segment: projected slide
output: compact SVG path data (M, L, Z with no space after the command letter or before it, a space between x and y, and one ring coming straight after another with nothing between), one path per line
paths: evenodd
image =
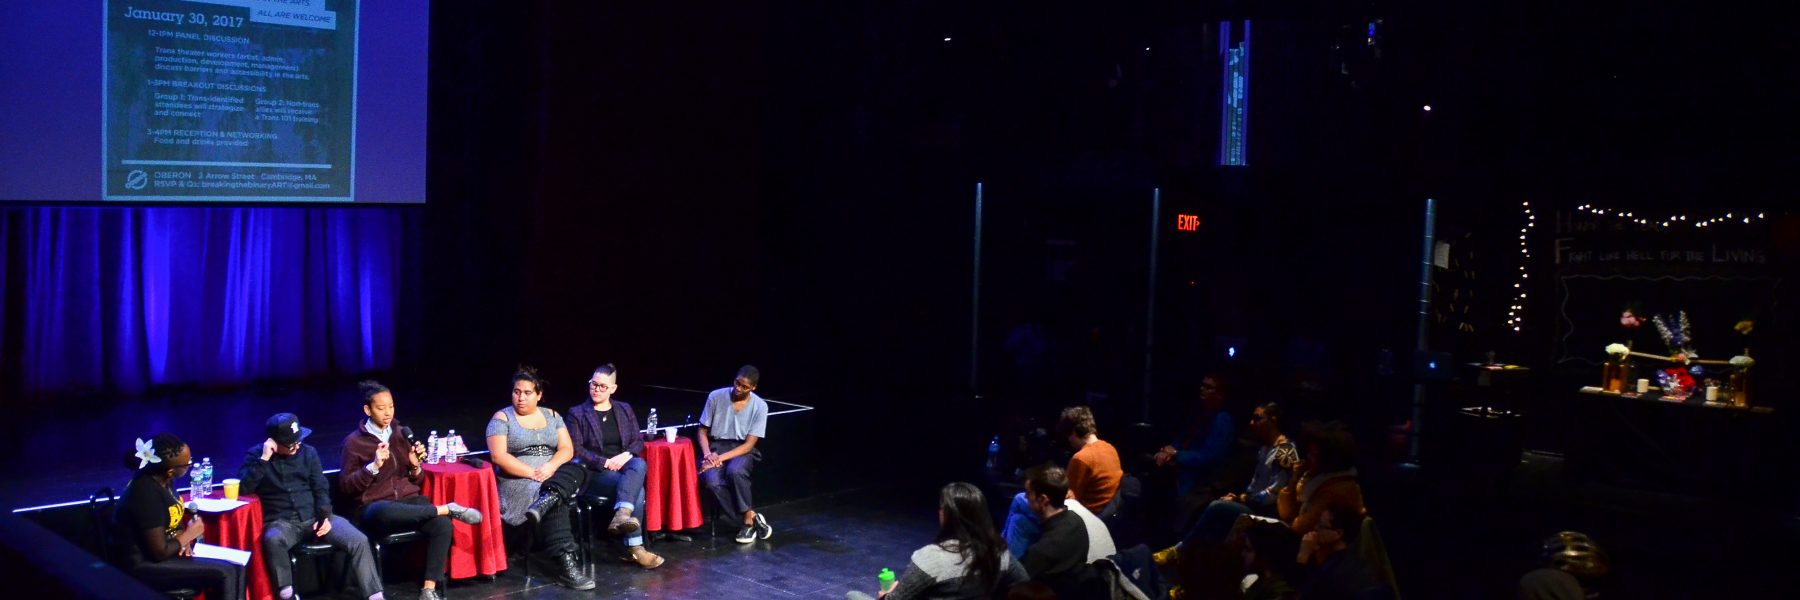
M105 199L198 200L213 198L288 200L352 200L354 192L356 106L357 2L344 0L110 0L106 8L104 102Z

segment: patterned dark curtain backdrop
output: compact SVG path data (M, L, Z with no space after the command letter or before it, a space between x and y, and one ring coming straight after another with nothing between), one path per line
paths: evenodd
M164 384L230 385L261 379L289 379L386 369L394 363L403 250L403 209L387 207L282 208L278 207L0 207L0 372L15 380L0 388L29 395L50 392L95 392L133 394Z

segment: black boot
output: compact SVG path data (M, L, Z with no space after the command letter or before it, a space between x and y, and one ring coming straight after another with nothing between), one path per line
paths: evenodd
M584 573L581 568L574 552L560 554L558 560L561 572L558 577L559 581L563 586L577 590L590 590L596 587L595 581Z
M526 515L528 522L535 524L541 521L544 514L565 501L562 496L553 490L546 489L540 493L539 497L527 508Z

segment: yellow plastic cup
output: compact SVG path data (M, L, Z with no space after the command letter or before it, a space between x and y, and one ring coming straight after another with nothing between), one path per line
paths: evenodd
M223 480L223 491L225 499L232 500L237 500L239 496L240 480L233 478Z

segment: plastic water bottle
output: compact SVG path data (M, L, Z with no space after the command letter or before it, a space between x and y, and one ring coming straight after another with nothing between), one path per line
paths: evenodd
M202 468L195 466L189 469L190 485L189 492L190 496L190 500L202 497L202 486L204 474Z
M460 453L459 449L461 442L460 438L454 429L449 430L445 440L445 462L455 463L459 460Z
M998 459L1000 451L999 436L995 435L992 439L988 448L988 455L986 461L986 468L991 471L998 467Z
M209 457L205 457L200 467L201 475L201 497L210 497L213 487L213 479L214 469Z
M658 420L657 409L653 407L649 412L648 418L646 423L647 427L646 431L651 434L654 434L658 428Z
M889 569L884 567L878 574L878 587L881 593L886 593L891 591L897 583L896 579L896 574Z
M439 464L441 457L440 451L441 451L440 441L436 431L432 430L429 435L427 441L427 464Z

